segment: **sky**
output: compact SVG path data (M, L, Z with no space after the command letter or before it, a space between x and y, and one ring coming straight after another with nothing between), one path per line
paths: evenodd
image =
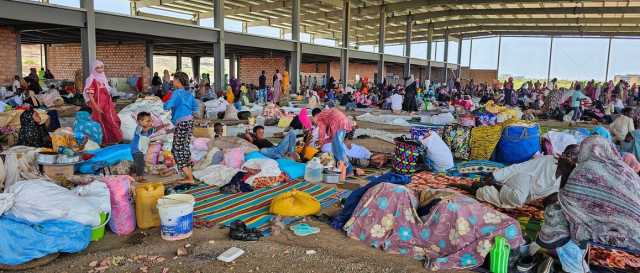
M520 77L539 79L546 79L548 75L552 78L571 80L585 80L594 79L598 80L611 79L616 75L635 74L640 74L640 39L612 39L608 76L606 72L609 38L554 38L551 50L551 39L547 37L502 37L500 45L500 56L498 65L498 47L499 41L497 37L468 40L462 41L462 64L468 66L471 59L471 69L498 69L500 75L508 75ZM129 0L94 0L96 10L125 14L130 13ZM279 38L281 34L279 29L266 26L257 26L246 29L251 34ZM427 45L424 41L411 44L411 57L426 59L427 51ZM336 41L328 39L312 39L311 34L301 33L301 40L305 42L336 47ZM435 42L430 58L440 62L444 60L444 41ZM404 56L406 47L402 44L385 45L385 53ZM145 12L186 19L190 19L189 15L145 8ZM242 32L242 22L225 18L225 29L231 31ZM453 63L457 62L458 43L450 41L449 47L448 62ZM79 0L50 0L51 4L79 7ZM359 50L374 52L379 52L376 45L360 45ZM212 27L214 21L210 18L201 20L200 25L206 27ZM284 39L291 39L290 33L284 33ZM549 56L551 52L551 67L549 70Z

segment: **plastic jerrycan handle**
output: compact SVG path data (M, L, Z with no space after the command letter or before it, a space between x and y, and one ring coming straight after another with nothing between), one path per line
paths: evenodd
M490 273L508 273L508 262L510 251L510 247L505 238L501 236L496 236L494 245L490 253Z

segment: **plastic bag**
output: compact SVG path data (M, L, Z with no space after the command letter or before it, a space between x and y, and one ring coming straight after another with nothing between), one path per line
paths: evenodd
M109 190L106 184L100 181L94 181L86 185L78 186L71 190L78 196L82 198L92 204L92 206L102 212L111 213L111 206L110 195Z
M111 203L111 217L109 224L110 229L115 233L119 235L127 235L133 232L136 227L136 223L135 212L133 207L133 203L130 192L130 187L133 180L130 176L121 175L119 176L109 176L102 178L109 190Z
M244 149L242 148L234 148L225 153L224 158L224 165L237 169L241 169L244 159Z
M28 221L11 216L5 215L0 218L0 237L3 241L0 245L0 264L11 265L19 265L48 255L54 253L62 252L67 253L74 253L82 251L89 245L91 236L91 227L72 221L50 220L36 224Z
M237 169L223 165L212 165L202 170L193 172L193 176L197 179L207 184L207 185L222 186L228 184L238 171Z
M254 187L254 180L257 178L270 178L277 177L281 174L281 170L278 166L278 162L272 159L266 158L260 159L252 159L247 161L242 165L241 170L246 171L258 172L250 177L244 182Z
M15 199L14 194L10 193L0 193L0 216L2 215L12 207L14 207L13 206Z
M99 210L93 207L90 202L78 196L69 190L51 182L43 180L27 180L17 182L8 189L8 193L15 193L15 202L13 206L7 213L28 221L33 223L37 223L48 220L69 220L77 222L84 225L95 226L100 224Z

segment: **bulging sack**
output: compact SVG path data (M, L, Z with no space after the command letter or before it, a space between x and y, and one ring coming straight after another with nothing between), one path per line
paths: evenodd
M521 124L513 124L504 129L496 151L495 158L497 162L508 164L520 163L529 160L535 154L541 150L540 137L540 129L538 124L525 125Z

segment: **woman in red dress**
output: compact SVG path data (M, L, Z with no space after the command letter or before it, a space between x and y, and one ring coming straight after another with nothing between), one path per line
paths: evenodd
M115 106L110 95L108 82L104 70L104 63L96 59L90 74L85 83L84 92L85 102L92 110L92 119L100 124L102 128L104 137L102 145L107 145L116 144L122 141L123 135L120 128L121 122L116 112Z

